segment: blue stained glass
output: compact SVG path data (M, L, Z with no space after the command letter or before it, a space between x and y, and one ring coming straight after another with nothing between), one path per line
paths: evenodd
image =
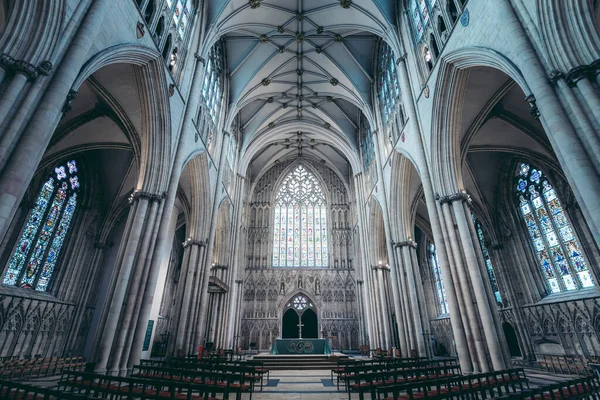
M400 95L400 90L395 63L395 57L391 47L382 41L379 57L381 61L379 75L378 94L381 107L380 107L383 119L386 124L391 121L398 104Z
M27 266L25 272L21 285L25 287L32 287L38 274L38 269L43 258L47 246L49 242L67 195L67 184L63 183L55 195L49 212L41 231L40 236L34 249Z
M49 200L52 195L54 188L54 179L50 178L43 186L41 191L37 199L36 204L30 215L16 249L12 257L6 274L2 282L7 285L15 285L17 281L36 234L44 214L47 208Z
M63 164L53 169L53 174L43 185L37 198L36 203L25 225L23 232L10 260L8 268L3 280L4 284L29 288L35 287L37 291L46 291L49 283L75 210L77 198L75 191L80 187L79 179L75 175L78 171L75 160L66 162L66 168Z
M578 282L581 287L591 287L595 286L575 234L560 203L556 192L548 180L542 180L543 173L539 170L531 167L523 162L519 167L517 189L520 208L549 287L552 293L557 293L563 290L569 291L578 289ZM557 275L562 277L562 287L557 279ZM530 212L532 205L535 213ZM544 236L539 235L541 230ZM528 195L527 199L523 194Z
M73 194L70 198L66 206L56 232L46 259L46 261L42 269L38 282L36 286L36 290L41 291L46 291L48 285L59 255L76 207L77 195Z

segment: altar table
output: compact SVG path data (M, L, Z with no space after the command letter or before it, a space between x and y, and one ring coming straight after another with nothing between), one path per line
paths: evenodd
M270 354L274 355L283 354L323 354L328 355L332 354L328 341L325 339L276 339L271 348Z

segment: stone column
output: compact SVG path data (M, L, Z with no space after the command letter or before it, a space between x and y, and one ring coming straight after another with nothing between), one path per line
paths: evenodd
M466 263L466 266L470 276L470 281L477 305L477 309L485 337L485 342L489 350L493 368L497 370L505 369L506 365L504 358L504 352L500 342L499 335L494 320L493 313L497 312L495 304L491 304L485 288L480 266L479 266L475 252L466 214L466 210L463 201L454 201L452 205L458 228L458 232L461 241ZM482 360L482 368L485 373L487 367Z
M113 345L113 340L117 330L117 326L121 318L121 313L126 294L130 283L130 278L134 262L138 254L138 250L142 236L142 231L145 225L148 212L148 207L152 200L152 195L141 192L134 192L129 201L135 205L129 216L131 223L128 223L129 230L124 233L121 246L124 250L120 264L116 267L115 272L117 272L115 285L99 345L98 356L96 367L96 371L102 373L106 372L106 368Z
M474 302L472 298L467 275L463 263L462 251L459 245L455 230L456 228L452 216L452 211L450 207L449 202L444 199L444 201L440 200L441 205L446 224L450 248L454 256L453 260L457 274L458 280L457 295L461 304L461 309L460 314L462 318L468 345L473 345L469 349L471 353L474 372L485 372L489 371L486 358L486 349L478 328L479 324L476 313L473 307Z
M416 248L416 243L411 240L397 244L400 247L406 270L407 291L410 302L410 308L412 315L412 324L416 349L421 357L426 356L426 352L419 303L423 301L423 298L419 299L417 287L415 283L415 271L412 264L412 259L409 250L411 248Z
M130 338L131 333L135 330L135 326L140 305L139 302L142 298L143 291L146 283L148 271L148 259L151 255L156 233L156 220L161 207L160 202L161 199L157 199L151 203L148 215L148 220L144 231L136 264L133 270L131 280L127 294L126 305L124 312L119 324L119 330L114 342L111 357L111 362L108 368L109 372L115 374L118 372L121 374L126 374L126 361L129 354ZM123 360L121 360L123 354Z
M444 236L442 210L436 202L427 159L422 140L422 133L418 123L418 118L415 106L415 100L408 74L405 54L396 60L398 77L401 89L402 100L408 117L406 131L413 134L416 141L416 152L415 157L420 169L420 177L422 182L426 205L429 214L431 227L437 252L443 279L445 283L451 322L458 356L463 372L467 373L472 371L471 357L468 348L468 343L460 311L458 297L454 290L455 281L453 275L446 248L448 242Z

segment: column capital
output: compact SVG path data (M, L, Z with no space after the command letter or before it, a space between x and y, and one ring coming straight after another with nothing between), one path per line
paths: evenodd
M400 242L393 242L392 240L392 246L396 248L400 248L408 246L416 249L418 246L416 242L411 239L408 239L408 240Z
M150 202L155 201L159 202L159 203L166 198L166 193L158 194L142 191L134 191L129 197L129 203L132 204L140 199L144 199L150 201Z
M243 284L243 280L235 280L235 283L239 285Z
M460 201L470 203L472 202L470 195L465 191L467 190L461 190L461 191L450 195L444 196L440 196L438 193L436 196L436 200L437 200L442 204L448 203L452 203L456 201Z
M197 54L199 53L195 53L194 55L195 59L204 65L206 65L206 60L202 57Z
M396 61L396 65L398 65L403 61L405 61L407 57L407 53L405 51L405 53L398 57Z
M203 240L199 240L193 239L191 237L186 240L186 241L182 243L183 248L190 247L188 246L193 246L206 247L208 243L208 239Z
M362 280L358 280L356 281L358 285L363 285L364 283L364 281Z

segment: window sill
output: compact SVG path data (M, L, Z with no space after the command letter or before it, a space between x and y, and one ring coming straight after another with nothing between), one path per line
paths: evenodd
M36 291L32 289L28 289L11 286L0 284L0 295L4 295L14 297L32 299L49 302L67 304L71 304L58 299L54 296L46 292L42 292Z
M562 293L552 294L545 297L536 303L529 304L522 307L532 307L546 304L550 304L564 302L568 302L578 300L582 300L600 297L600 290L595 287L591 288L582 289L567 293Z

